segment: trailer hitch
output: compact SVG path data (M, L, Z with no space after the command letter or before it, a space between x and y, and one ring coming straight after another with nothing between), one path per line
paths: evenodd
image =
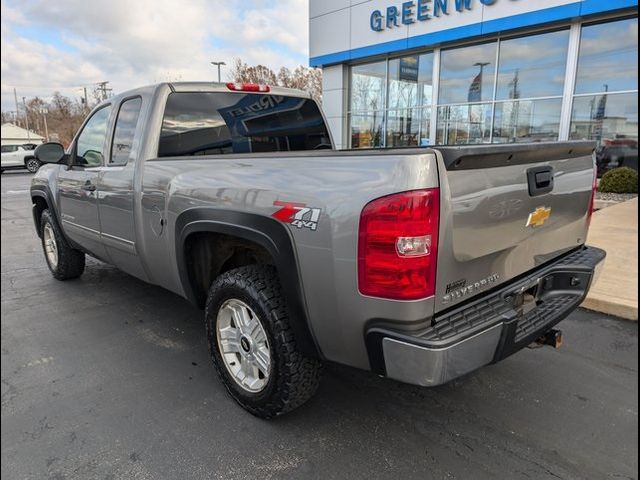
M535 341L536 344L540 346L551 346L557 349L561 347L563 343L563 335L561 330L555 329L550 329Z

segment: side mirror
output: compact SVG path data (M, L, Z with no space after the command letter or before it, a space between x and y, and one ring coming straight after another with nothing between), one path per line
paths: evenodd
M65 157L65 153L63 145L59 143L55 142L49 142L37 146L34 153L35 158L42 163L58 163L62 161Z

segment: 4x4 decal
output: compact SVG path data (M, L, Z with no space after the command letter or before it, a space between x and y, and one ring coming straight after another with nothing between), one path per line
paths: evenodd
M308 228L314 231L317 229L318 221L321 213L321 209L308 207L303 203L278 201L274 201L273 205L282 207L271 215L273 217L285 223L288 223L298 228Z

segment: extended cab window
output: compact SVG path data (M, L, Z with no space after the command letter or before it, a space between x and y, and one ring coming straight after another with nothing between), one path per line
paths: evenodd
M109 164L114 165L123 165L127 163L130 155L142 103L142 99L139 97L126 100L121 104L116 122Z
M104 156L104 149L111 106L108 105L95 112L85 125L76 142L76 149L75 164L87 167L94 167L102 165Z
M322 116L315 102L309 99L271 94L217 93L177 93L169 94L164 116L159 147L159 157L261 152L312 150L331 147L329 136Z

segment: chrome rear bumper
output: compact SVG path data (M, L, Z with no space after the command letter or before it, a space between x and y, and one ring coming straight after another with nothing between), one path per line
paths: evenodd
M372 370L391 378L404 382L424 386L440 385L486 365L499 361L516 352L537 339L572 312L582 302L595 278L606 255L605 251L592 247L582 247L539 268L523 277L473 299L469 302L436 316L430 327L421 331L409 333L396 331L383 327L374 327L367 332L366 338ZM533 300L523 305L521 296L526 292Z

